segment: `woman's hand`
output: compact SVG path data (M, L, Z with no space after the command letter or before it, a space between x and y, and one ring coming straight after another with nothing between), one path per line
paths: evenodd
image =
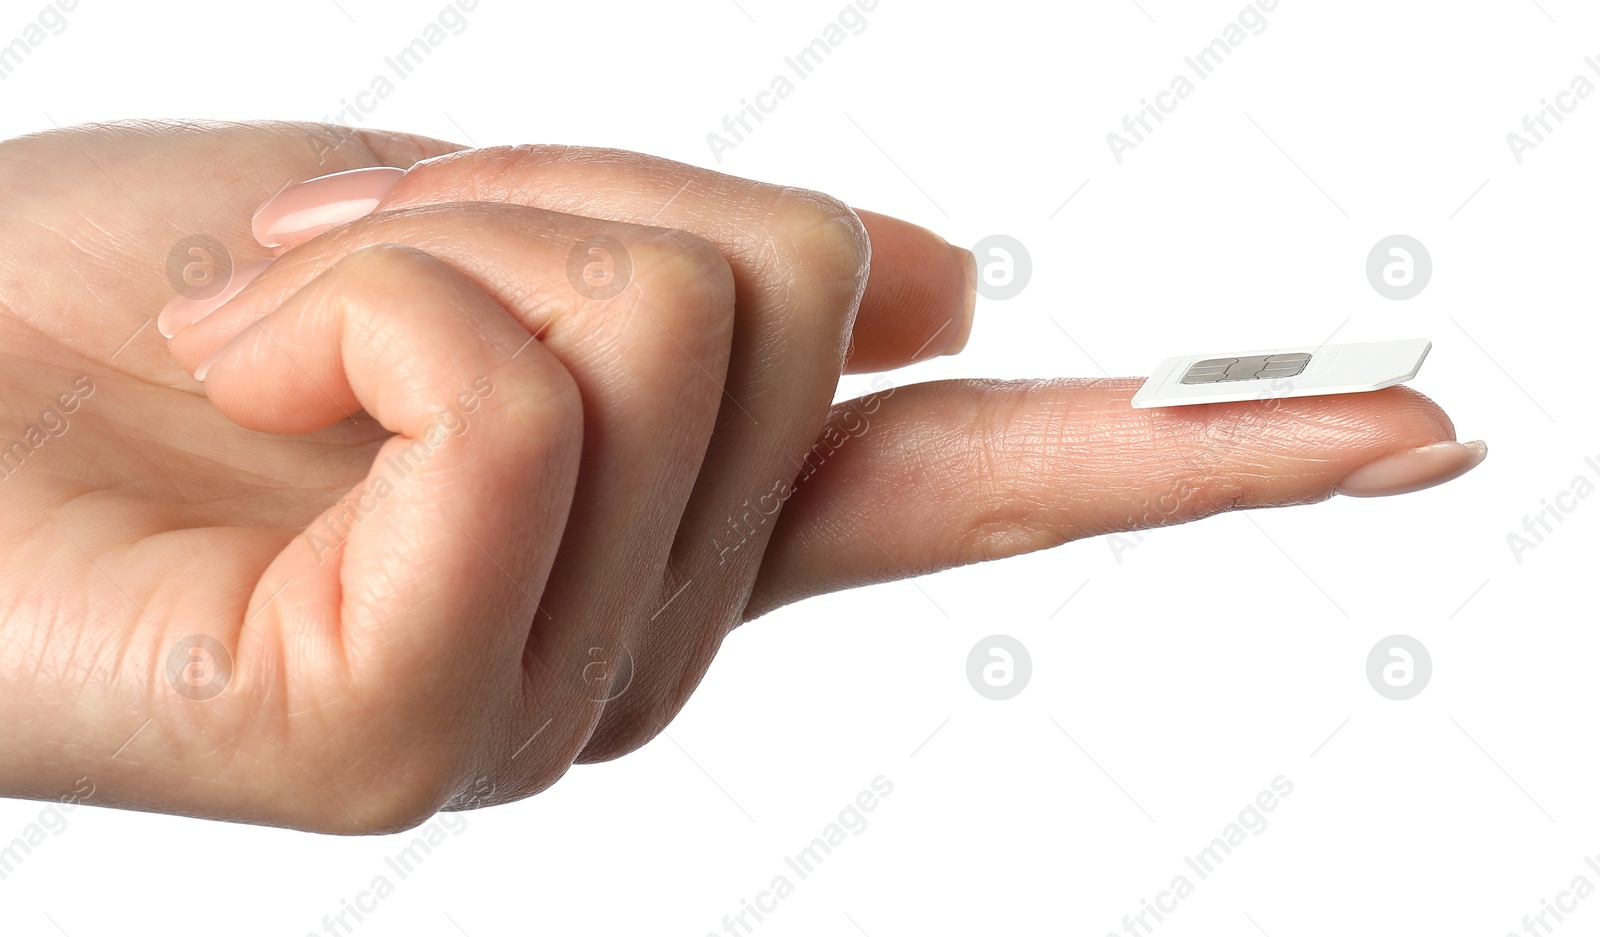
M1407 390L1144 411L1127 405L1139 380L938 383L895 388L831 407L841 371L881 371L962 347L972 318L973 260L926 231L807 191L750 182L635 153L549 146L468 150L431 140L318 125L124 124L76 128L0 143L0 514L5 562L0 568L0 792L48 800L92 784L96 803L352 834L404 830L438 810L520 799L553 784L573 762L613 758L649 741L683 705L731 627L805 596L1048 547L1077 537L1190 520L1223 510L1409 490L1459 475L1481 459L1430 400ZM365 173L279 189L326 173L386 165L410 171Z

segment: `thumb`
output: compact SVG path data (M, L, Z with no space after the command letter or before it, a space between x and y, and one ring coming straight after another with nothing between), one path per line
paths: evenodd
M1482 443L1457 444L1452 422L1435 403L1406 387L1393 387L1369 393L1248 401L1156 409L1133 409L1129 403L1140 379L1011 382L954 381L915 385L840 404L809 454L774 532L746 618L810 595L1028 552L1087 536L1187 522L1226 510L1316 502L1338 493L1359 496L1403 493L1447 481L1477 466L1487 452Z

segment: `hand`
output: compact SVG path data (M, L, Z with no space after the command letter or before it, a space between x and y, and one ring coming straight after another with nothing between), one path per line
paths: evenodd
M1483 453L1456 443L1449 418L1412 390L1151 411L1127 406L1138 380L882 384L872 396L831 407L840 371L883 371L962 346L971 320L972 258L906 222L851 209L818 193L750 182L634 153L548 146L470 150L422 138L313 125L137 124L45 133L0 144L0 348L0 522L3 526L0 791L49 800L92 783L95 803L351 834L405 830L439 810L515 800L548 787L574 762L614 758L652 739L683 705L731 627L800 597L1048 547L1077 537L1191 520L1224 510L1414 489L1464 473ZM251 226L253 210L285 185L339 170L410 166L285 190ZM220 278L199 293L182 279L190 262L221 261ZM227 255L186 254L196 234L216 239Z

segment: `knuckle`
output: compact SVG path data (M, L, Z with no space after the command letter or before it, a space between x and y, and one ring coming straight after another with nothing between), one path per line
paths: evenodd
M397 833L416 828L442 810L453 810L513 802L540 794L563 778L590 740L591 732L587 720L559 719L541 732L527 732L538 741L502 739L503 759L496 767L469 776L461 774L466 760L458 756L434 758L422 763L411 762L378 785L371 785L352 811L360 821L362 833Z
M709 310L732 309L734 293L734 276L730 264L714 244L689 232L673 229L662 229L634 243L635 271L641 293L654 307L692 317L704 316Z
M681 371L684 352L696 361L713 362L725 358L731 345L734 327L735 283L732 267L715 245L691 233L672 229L659 229L636 241L629 249L634 256L635 304L644 315L631 326L648 345L662 350L658 362L637 361L639 369L666 367L669 362ZM700 376L700 368L690 368L686 380ZM701 366L714 373L721 368L704 362Z
M558 718L544 730L524 733L535 737L507 741L506 759L497 773L504 779L504 790L498 799L508 802L534 796L554 786L579 759L580 754L592 735L592 721L587 718ZM534 720L531 724L536 731L544 720Z
M597 763L618 759L641 748L665 730L681 709L687 699L666 693L653 693L646 696L641 694L623 706L618 715L605 719L575 759L579 763Z
M964 494L954 495L953 514L961 517L963 503L977 506L953 542L954 559L963 563L979 562L1060 544L1062 536L1049 508L1029 492L1022 480L1046 471L1061 456L1053 439L1058 434L1055 427L1037 426L1025 418L1034 410L1035 387L997 384L981 386L974 402L973 427L957 465L960 476L970 479L970 487Z
M499 417L508 426L539 427L539 432L526 434L520 443L524 458L543 456L558 458L561 453L576 452L581 446L584 418L583 396L575 377L557 362L543 367L520 368L508 381L512 386L512 392L503 396L505 413Z
M433 291L449 287L454 276L449 268L435 256L420 248L390 240L380 240L355 247L332 263L325 272L308 285L332 303L363 314L375 321L393 319L391 313L397 300L418 295L419 288Z
M436 258L421 249L406 244L390 241L379 241L358 246L336 261L329 272L335 274L328 279L341 281L341 288L356 287L380 288L391 290L406 278L435 274L439 264Z
M700 679L707 671L731 625L723 618L713 617L674 639L673 649L666 658L656 658L654 667L642 664L627 692L608 704L594 732L574 758L579 763L594 763L614 760L641 748L662 733L683 709Z
M865 286L870 260L870 242L866 229L858 215L846 203L824 193L800 188L785 188L771 210L772 226L779 239L779 250L787 254L786 260L812 282L835 285L856 301Z
M417 827L435 814L449 802L451 792L456 786L456 765L449 759L432 757L423 759L412 759L392 772L379 783L363 784L363 793L350 810L365 834L385 834L403 832Z

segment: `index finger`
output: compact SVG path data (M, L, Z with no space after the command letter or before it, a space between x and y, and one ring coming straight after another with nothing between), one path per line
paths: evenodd
M769 210L783 188L640 154L604 150L536 146L455 152L419 163L404 172L374 167L321 178L282 191L259 209L252 224L259 242L281 254L338 225L375 211L446 202L485 201L519 204L617 221L683 229L711 241L724 250L737 272L742 263L752 284L771 273L751 251L770 224ZM856 209L871 244L868 279L853 326L844 370L851 373L884 370L962 350L970 333L975 305L976 266L971 251L952 245L928 229L894 217Z

